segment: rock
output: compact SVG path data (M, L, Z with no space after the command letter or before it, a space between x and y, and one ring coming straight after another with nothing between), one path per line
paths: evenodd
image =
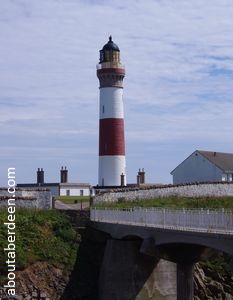
M233 294L225 293L225 300L233 300Z
M62 295L64 295L64 289L67 293L65 299L80 299L93 300L95 295L94 292L96 287L92 288L90 283L97 282L97 277L90 277L94 281L89 280L84 276L80 276L79 280L81 283L77 289L76 273L75 276L75 280L74 285L70 287L69 284L70 278L68 273L63 274L62 270L46 262L38 262L31 265L26 269L22 271L17 271L17 280L16 284L17 286L17 297L11 299L20 300L56 300L61 299ZM223 267L218 275L216 270L212 269L211 264L199 263L195 264L194 277L194 300L233 300L233 276L228 269L225 273ZM97 239L98 249L103 249L99 246L104 244L105 235L98 233ZM7 295L7 291L0 288L0 300L8 300L10 299ZM95 245L91 238L90 232L88 235L88 244L91 240L89 247L94 247ZM87 284L87 288L85 287L81 293L79 289L83 283ZM89 260L89 265L93 264L93 260ZM100 258L97 264L102 263ZM94 262L96 265L96 255ZM88 292L92 289L92 293ZM83 269L86 273L86 268Z
M224 284L224 291L229 294L232 295L232 300L233 298L233 287L227 284Z
M210 290L211 294L216 295L220 294L220 295L224 294L224 289L221 283L215 281L211 281L213 282L208 283L207 288Z
M15 295L14 298L16 300L22 300L23 298L23 296L19 295Z
M46 293L42 292L41 294L40 292L40 298L42 299L46 299L47 297Z
M230 277L232 276L227 268L225 270L222 266L221 272L217 272L214 268L210 268L208 264L203 263L199 264L198 263L195 265L194 278L194 291L195 299L201 299L218 300L233 300L233 282ZM220 260L219 258L220 263L222 262L223 256L219 253ZM216 267L218 268L220 264Z
M33 293L32 291L32 297L37 298L38 297L38 293L34 291Z
M40 300L48 298L50 300L55 300L60 299L63 293L68 282L69 278L68 276L63 274L62 270L46 262L37 262L31 265L26 269L21 271L17 271L17 281L16 285L17 289L17 293L23 297L22 299L24 300L26 299ZM30 298L27 299L28 295Z
M200 267L198 264L195 267L194 279L194 283L195 291L198 291L198 295L200 299L203 299L207 294L207 292L205 282L205 276L204 272Z

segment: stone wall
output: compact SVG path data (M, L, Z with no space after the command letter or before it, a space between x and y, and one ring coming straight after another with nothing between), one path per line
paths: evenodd
M41 188L16 188L15 197L15 203L16 207L35 208L47 209L52 208L52 200L51 193L49 189ZM8 193L8 189L6 188L0 188L0 208L3 207L7 207L8 205L8 199L13 197Z
M210 196L233 196L233 182L217 182L213 183L199 183L179 185L174 185L152 186L143 186L136 188L115 189L106 191L98 194L94 197L93 201L94 203L105 202L115 202L119 200L125 201L129 201L143 199L149 199L162 197L175 196L195 197Z

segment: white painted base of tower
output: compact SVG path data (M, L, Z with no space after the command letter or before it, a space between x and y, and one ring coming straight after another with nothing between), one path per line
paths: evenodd
M125 156L99 156L99 176L98 185L101 186L121 186L121 174L126 174L126 167ZM124 185L126 185L126 178L125 176Z

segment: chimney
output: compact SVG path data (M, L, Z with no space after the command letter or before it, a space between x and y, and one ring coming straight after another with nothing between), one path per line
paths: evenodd
M39 169L41 168L38 168L37 173L37 184L39 185L44 184L44 173L43 168Z
M68 171L66 167L65 166L64 175L65 173L64 178L65 176L64 180L66 181L63 181L67 183L68 181Z
M139 169L137 177L137 183L138 185L146 183L145 182L145 174L144 167L141 172L141 169Z
M68 181L68 171L65 166L65 168L63 168L63 165L60 171L60 182L63 183L67 183Z
M121 177L121 186L125 186L125 176L122 172Z
M143 167L141 174L140 175L141 183L144 184L145 184L145 172Z
M137 175L137 185L140 185L140 175Z

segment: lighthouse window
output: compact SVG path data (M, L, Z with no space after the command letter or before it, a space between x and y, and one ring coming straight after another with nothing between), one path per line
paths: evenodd
M104 61L104 54L102 50L100 50L100 63Z
M102 107L102 112L104 115L104 104Z

